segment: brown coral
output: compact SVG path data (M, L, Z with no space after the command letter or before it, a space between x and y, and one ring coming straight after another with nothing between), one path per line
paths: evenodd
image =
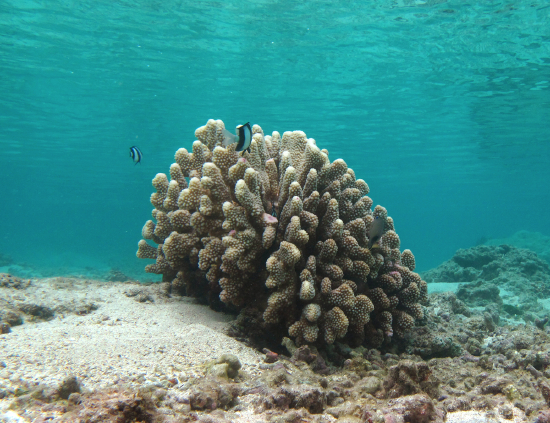
M297 343L332 343L337 339L347 337L362 341L367 327L367 342L381 337L402 336L424 314L420 303L427 300L427 286L414 271L415 261L410 249L400 253L400 240L395 230L393 220L382 205L372 208L368 185L353 172L341 158L330 163L327 151L318 149L315 141L299 131L265 135L259 125L254 125L250 152L236 153L234 145L222 147L224 124L219 120L210 120L196 131L191 153L182 147L177 152L168 177L160 172L152 181L156 191L152 194L153 218L144 225L137 255L141 258L157 260L145 270L163 275L164 280L172 282L172 292L204 296L211 302L217 299L238 309L257 308L262 310L265 323L284 326ZM370 227L375 218L384 218L384 233L371 251L368 236ZM148 243L146 239L159 245L157 249Z

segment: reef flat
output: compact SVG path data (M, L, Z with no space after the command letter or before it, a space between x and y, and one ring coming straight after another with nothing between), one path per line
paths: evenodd
M169 283L145 285L131 282L104 282L71 278L22 279L3 273L0 277L0 312L5 330L0 339L0 421L21 422L167 422L378 422L548 422L548 403L550 399L550 337L546 328L522 325L499 327L450 293L430 294L424 319L391 351L350 347L338 341L324 351L287 342L276 351L259 351L225 334L236 324L233 316L215 312L187 297L168 296Z

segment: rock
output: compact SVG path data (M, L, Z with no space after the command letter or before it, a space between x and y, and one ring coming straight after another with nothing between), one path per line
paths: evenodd
M387 377L383 385L387 398L395 398L407 395L422 393L430 394L433 397L437 397L437 382L429 380L432 372L425 362L414 362L411 360L400 360L398 364L390 367Z
M230 377L227 372L231 369L227 363L219 363L221 364L216 364L211 366L208 371L208 375L209 374L216 377L228 379Z
M21 314L15 311L11 310L0 310L0 320L7 323L11 326L17 326L23 324L23 320Z
M543 410L545 411L541 411L538 415L537 418L534 423L550 423L550 410Z
M357 402L353 401L347 401L337 406L327 408L326 413L331 415L336 418L340 418L346 416L357 415L361 415L362 409L361 405Z
M297 361L302 361L307 363L311 363L316 360L318 354L314 354L311 349L306 345L304 345L293 351L292 358Z
M48 320L54 317L54 311L50 308L46 306L28 303L18 306L19 310L24 313L35 317L41 319Z
M227 408L231 406L240 393L240 389L236 385L209 380L205 380L192 388L189 397L189 403L192 410L213 410L219 408Z
M500 289L494 284L479 281L474 284L470 284L466 286L461 286L457 292L457 298L465 302L467 305L476 307L481 306L485 306L492 303L498 304L502 304L502 300L500 297Z
M128 297L132 298L136 301L141 303L148 302L154 302L154 299L146 290L138 288L132 288L128 290L123 293Z
M264 407L268 409L272 409L274 408L281 409L294 408L298 409L303 407L313 414L318 414L323 412L327 404L327 394L321 389L307 385L301 384L302 385L282 386L269 395L267 395L263 401Z
M231 354L223 354L221 357L208 365L207 366L207 373L217 377L234 379L238 374L241 364L239 360L235 355Z
M492 378L492 377L483 381L480 385L480 391L483 395L488 394L495 395L501 393L505 393L503 389L512 384L511 380L504 378Z
M58 394L60 398L64 399L68 399L71 394L76 393L80 393L81 391L80 384L75 376L69 376L64 380L58 388Z
M381 383L379 379L378 378L373 376L369 376L362 379L358 384L358 388L360 392L373 395L381 388Z
M275 363L279 358L277 353L264 349L265 356L264 358L264 362L269 363Z
M91 395L82 395L78 397L74 393L69 397L69 401L79 400L78 404L75 404L73 410L63 416L63 422L117 423L124 422L131 422L154 423L156 414L156 408L150 400L141 397L140 394L114 391L92 393Z
M29 279L25 279L14 276L10 274L0 273L0 287L12 288L17 289L24 289L28 287L31 283Z
M69 403L77 405L80 404L81 400L81 396L80 393L74 392L70 394L68 398Z
M420 394L403 397L390 401L388 410L385 410L385 422L404 422L427 423L443 423L445 419L446 413L444 410L436 408L431 400L428 396Z

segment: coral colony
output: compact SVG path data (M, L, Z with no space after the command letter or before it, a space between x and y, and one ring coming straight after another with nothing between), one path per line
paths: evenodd
M170 283L171 292L207 298L212 305L220 301L234 309L242 311L252 307L262 311L264 323L287 330L298 346L309 343L321 346L342 339L356 345L363 343L375 347L396 337L402 337L423 315L422 305L427 299L427 285L414 270L416 261L410 250L399 251L400 241L385 207L377 206L372 210L373 201L367 196L370 187L341 159L330 162L327 150L322 150L301 131L264 134L260 126L253 125L250 153L237 153L235 143L223 148L225 126L221 120L209 120L207 125L197 128L191 154L184 148L179 149L170 168L170 182L164 173L157 174L152 182L156 190L151 197L153 220L146 221L137 253L138 258L156 259L156 263L146 266L146 271L163 275L163 280ZM382 225L378 219L384 219L380 239L370 243L371 227ZM156 243L157 247L150 245L146 240Z

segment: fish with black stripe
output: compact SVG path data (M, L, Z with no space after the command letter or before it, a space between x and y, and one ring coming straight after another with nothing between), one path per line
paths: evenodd
M238 143L235 150L239 152L250 151L250 146L252 138L252 130L249 122L245 123L236 127L236 134L234 134L225 129L224 128L223 135L224 135L223 146L226 147L231 144Z
M130 147L130 156L135 163L136 164L140 163L142 158L142 153L138 147L137 146L134 146Z

